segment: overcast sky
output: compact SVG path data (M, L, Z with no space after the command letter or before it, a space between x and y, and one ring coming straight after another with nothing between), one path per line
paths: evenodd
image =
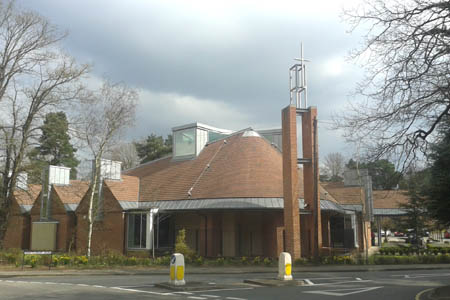
M261 0L241 1L223 1L205 0L201 1L101 0L80 0L74 1L46 0L24 1L19 1L21 6L36 11L70 33L63 43L63 48L80 62L93 63L93 76L107 76L115 81L123 81L141 91L136 126L128 135L130 140L142 138L152 133L163 135L169 134L172 127L193 122L199 122L221 128L237 130L249 127L260 129L281 127L281 109L289 104L288 71L300 51L300 43L303 42L305 57L311 61L308 65L308 103L317 107L319 116L319 146L321 158L331 152L340 152L349 158L355 151L351 145L346 145L340 133L329 129L331 115L344 107L361 74L360 70L346 59L347 53L361 43L361 33L348 33L349 25L342 22L340 17L343 5L348 8L357 4L357 0L301 1L265 1Z

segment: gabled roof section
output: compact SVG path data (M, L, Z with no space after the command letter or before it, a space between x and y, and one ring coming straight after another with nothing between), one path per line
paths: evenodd
M63 204L79 204L82 199L86 193L89 187L89 182L85 181L75 180L70 180L70 185L53 185L53 188L58 195L60 199Z
M138 201L139 193L139 178L135 176L122 175L120 180L105 180L105 184L110 190L113 194L117 201L130 201L134 202Z
M344 183L340 182L334 183L330 183L321 183L326 190L337 200L337 202L343 205L362 205L361 201L365 199L364 189L358 187L350 186L344 186ZM373 190L372 192L374 204L374 209L396 209L401 207L401 204L405 204L408 203L408 196L406 191L402 190Z
M373 192L374 204L374 208L381 209L397 208L401 208L402 204L406 204L410 201L406 190L374 190Z
M22 206L23 205L33 205L41 190L41 185L31 184L29 185L28 186L28 190L24 190L16 188L14 192L14 194L17 204Z
M321 184L325 190L341 204L346 205L357 205L361 204L361 196L364 200L364 190L359 187L350 187L346 186L341 182L326 182Z

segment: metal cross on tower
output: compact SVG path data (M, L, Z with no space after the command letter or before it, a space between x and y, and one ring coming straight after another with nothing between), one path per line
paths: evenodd
M309 60L305 60L303 56L303 44L301 44L300 58L293 59L300 62L295 64L289 69L290 85L290 105L295 104L297 109L307 109L307 92L306 71L306 67L305 62L309 62Z

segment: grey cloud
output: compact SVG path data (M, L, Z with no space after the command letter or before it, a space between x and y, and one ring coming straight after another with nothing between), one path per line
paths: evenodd
M292 57L298 57L300 41L304 41L306 57L311 60L309 68L309 94L310 104L319 107L319 116L328 120L332 110L342 106L358 75L353 73L335 77L323 77L320 68L322 62L335 55L345 53L354 45L356 38L345 33L346 25L324 18L306 17L252 15L245 17L238 15L229 22L230 29L212 24L201 27L192 16L156 2L149 6L141 6L139 1L131 2L127 10L121 1L41 1L21 1L22 6L31 8L46 16L54 23L71 31L64 45L71 54L83 61L93 61L97 76L105 74L116 80L122 80L133 86L155 93L173 93L227 103L233 109L242 113L238 123L248 122L259 127L270 127L280 123L281 108L289 104L288 81L288 69L293 63ZM170 110L173 106L160 104L143 96L138 124L134 134L157 132L166 133L180 120L180 116L176 119ZM226 124L211 124L220 127L231 127ZM142 7L152 8L141 12Z

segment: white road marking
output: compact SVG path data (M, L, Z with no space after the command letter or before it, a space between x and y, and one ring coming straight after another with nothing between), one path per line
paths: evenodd
M160 295L175 295L172 293L163 293L147 291L140 290L134 289L130 289L118 287L111 287L111 289L115 289L120 290L132 292L144 293Z
M255 289L252 287L248 287L250 288L237 288L221 289L213 289L209 290L193 291L198 293L203 292L208 292L225 291L231 291L242 290L246 290Z
M306 287L311 286L318 286L335 285L345 283L352 283L356 282L360 283L365 282L370 282L373 280L355 280L351 281L345 281L335 282L325 283L321 283L310 285L305 285Z
M420 278L429 277L446 277L450 276L450 273L442 273L438 274L414 274L410 275L406 274L402 275L390 275L393 277L402 277L406 279Z
M248 299L233 297L226 297L226 299L235 300L246 300Z
M357 279L355 280L362 281L362 279L358 277L354 279Z
M100 288L107 288L105 286L95 285L93 285L93 287Z
M383 286L378 286L380 287L373 287L357 288L332 290L328 290L322 291L323 290L313 291L308 291L302 293L319 294L333 296L345 296L353 294L361 293L371 291L377 289L383 288Z
M204 300L208 298L203 297L189 296L186 298L191 299L197 299Z
M307 279L304 279L305 282L310 285L314 285L314 284L311 280Z
M194 293L188 292L175 292L174 293L187 295L191 295Z
M89 285L85 284L75 284L78 286L89 287Z
M323 278L311 278L311 280L336 280L349 279L353 279L353 277L325 277Z
M51 282L44 282L44 284L54 285L59 283Z
M124 286L120 286L118 287L125 288L133 288L148 287L154 287L154 284L150 284L146 285L136 285Z
M201 294L203 295L199 295L201 296L209 298L218 298L221 296L213 295Z
M435 288L429 288L431 289L427 289L420 292L415 296L415 300L420 300L421 296L426 293L433 290Z

